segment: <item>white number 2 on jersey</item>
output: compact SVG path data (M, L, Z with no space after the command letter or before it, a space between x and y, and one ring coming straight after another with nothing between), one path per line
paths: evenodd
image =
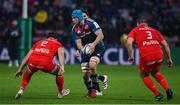
M41 44L41 46L47 46L45 45L49 42L47 41L43 41Z
M152 39L152 35L151 31L146 31L147 35L147 39Z

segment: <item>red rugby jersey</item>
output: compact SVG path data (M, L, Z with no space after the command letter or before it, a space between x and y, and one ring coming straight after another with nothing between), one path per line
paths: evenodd
M158 31L157 30L152 28L146 24L142 23L143 24L140 24L136 27L129 33L128 38L133 38L135 43L139 49L140 55L141 59L142 58L149 55L159 53L163 54L160 43L163 39L164 41L164 38L162 34Z
M39 41L34 44L32 48L33 52L29 59L30 62L39 61L43 63L44 62L48 62L52 61L55 55L56 53L57 55L57 51L59 47L63 47L63 45L59 42L58 41L53 39L47 39L49 38L45 39Z

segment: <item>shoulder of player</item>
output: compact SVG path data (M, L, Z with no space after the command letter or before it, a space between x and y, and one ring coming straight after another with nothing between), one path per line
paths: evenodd
M60 42L58 40L52 39L54 40L50 40L54 43L55 43L59 44Z
M55 40L55 43L60 46L63 46L63 44L57 40Z
M90 18L87 18L86 20L86 24L87 24L92 28L96 27L94 28L99 29L101 28L98 23L94 20Z
M87 18L86 21L90 23L92 23L96 21L90 18Z
M161 32L156 29L150 26L148 26L149 30L154 33L159 34L161 34L159 33Z
M160 32L158 30L154 28L149 26L150 29L156 32Z
M139 27L137 27L139 26L135 27L130 31L132 32L137 31Z
M47 39L45 38L45 39L38 40L38 41L34 43L36 44L41 43Z
M86 24L92 25L95 24L93 25L98 24L96 21L90 18L88 18L84 21L86 21Z
M53 43L51 43L54 47L54 45L62 47L64 46L57 40L49 40Z
M34 47L39 45L46 39L42 39L40 40L35 42L32 47Z

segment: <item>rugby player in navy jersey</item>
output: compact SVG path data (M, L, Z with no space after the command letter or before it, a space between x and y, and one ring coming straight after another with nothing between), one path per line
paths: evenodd
M105 89L106 90L108 86L108 85L107 81L108 77L107 75L102 75L98 74L98 80L100 80L103 84L102 83L103 89ZM82 10L83 14L84 19L85 18L89 18L89 14L87 10ZM99 94L95 93L98 95L101 95L102 92L97 91L99 92ZM77 49L77 51L78 51L78 50Z
M72 29L72 35L73 39L75 42L79 53L81 53L81 68L83 72L83 76L84 82L88 90L88 94L85 96L90 97L96 97L98 92L101 92L99 87L98 78L101 80L102 80L106 87L104 89L108 88L107 87L107 76L98 76L97 73L97 66L102 58L105 50L105 47L103 41L104 36L102 30L98 24L93 20L89 18L85 18L84 19L82 10L74 10L72 13L72 22L75 24ZM93 53L89 56L82 53L81 52L83 48L86 44L90 44L90 52ZM97 90L99 91L96 91Z

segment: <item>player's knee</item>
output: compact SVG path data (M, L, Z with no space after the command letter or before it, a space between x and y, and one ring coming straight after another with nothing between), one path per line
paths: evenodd
M62 76L64 75L60 72L58 72L57 76Z
M97 65L97 63L98 65L100 61L98 57L94 56L92 57L91 57L89 65L89 67L91 70L95 70Z
M50 74L58 76L61 76L62 74L60 71L60 66L58 65L56 66L55 67L50 73Z

